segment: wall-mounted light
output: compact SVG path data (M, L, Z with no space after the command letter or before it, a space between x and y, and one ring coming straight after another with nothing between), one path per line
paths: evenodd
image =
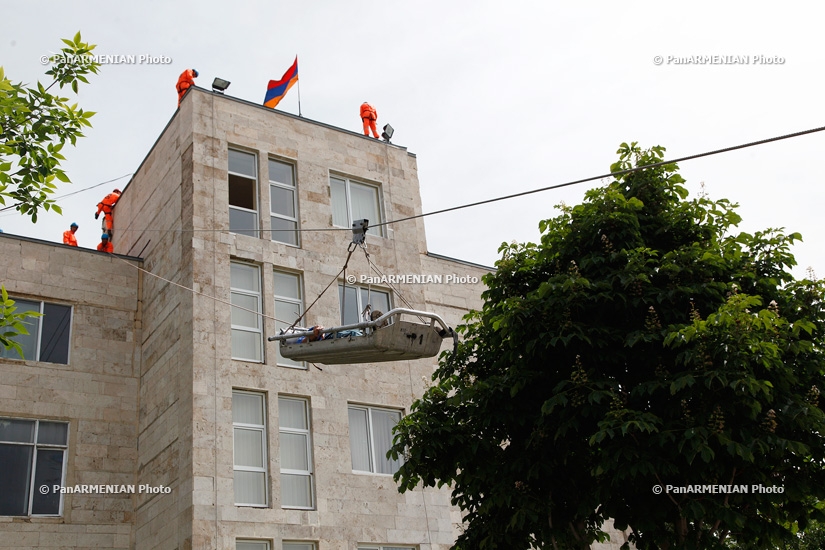
M386 124L383 128L382 136L385 140L385 141L389 142L392 137L394 132L394 128L389 124Z

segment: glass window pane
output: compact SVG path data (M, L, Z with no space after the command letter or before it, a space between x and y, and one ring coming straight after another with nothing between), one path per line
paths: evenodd
M24 360L37 360L37 337L41 318L37 317L29 317L23 321L29 334L25 335L19 334L12 339L21 346ZM40 313L40 302L16 299L15 301L16 313L32 312L36 313ZM0 346L0 357L9 358L20 359L20 355L14 350L5 348L5 346Z
M240 210L229 207L229 213L230 231L235 233L258 238L259 233L258 220L257 213Z
M293 167L292 165L280 162L270 159L269 162L269 177L270 181L274 181L283 184L294 186Z
M248 327L258 329L260 328L261 316L257 314L259 307L259 300L258 296L254 296L232 293L231 296L231 303L237 307L231 307L231 324L234 326Z
M35 421L15 419L5 419L0 419L0 441L14 442L33 443L34 441Z
M289 506L309 508L313 506L312 500L311 477L306 475L281 474L281 484L282 506Z
M380 223L378 204L378 192L377 188L350 182L350 195L352 203L352 220L368 219L372 225Z
M277 214L293 218L295 217L294 190L272 185L270 186L271 196L271 212Z
M44 315L41 320L42 330L39 361L68 364L69 338L71 315L71 307L56 304L44 303Z
M353 470L362 471L371 471L371 464L369 448L369 437L367 419L367 411L363 409L349 408L349 418L350 444Z
M68 424L55 422L39 421L37 443L51 445L67 445Z
M237 329L233 329L231 333L232 349L232 357L237 359L261 362L262 358L262 334L258 332L250 332Z
M387 313L390 309L389 304L389 294L381 291L378 291L367 288L360 288L361 301L360 308L362 311L369 303L371 306L371 311L379 310L383 313Z
M256 394L237 392L233 392L232 401L233 422L240 423L258 425L264 425L264 413L263 409L264 395Z
M235 470L234 475L234 484L235 502L239 504L266 505L266 474L263 472L252 472Z
M315 547L314 543L295 543L283 542L283 550L315 550Z
M373 435L374 455L376 463L376 473L392 474L396 472L400 465L400 461L394 461L386 458L386 455L392 445L392 431L395 425L399 422L401 417L400 412L372 409L372 421Z
M257 468L264 468L263 450L264 446L263 439L263 432L259 430L240 428L236 427L234 430L234 462L235 466L239 466Z
M34 487L38 488L44 485L51 487L61 484L63 468L64 451L60 450L38 448L34 481ZM32 515L58 515L60 511L60 493L51 491L41 495L40 490L34 490L32 497Z
M355 287L339 285L339 292L340 308L342 316L342 325L357 323L360 321L360 315L359 304L357 303L358 295Z
M281 469L310 471L309 462L307 441L308 437L306 434L282 433L280 442L281 456Z
M264 541L236 541L236 550L270 550L269 542Z
M331 194L331 200L333 220L333 225L343 227L350 227L348 209L346 195L346 185L344 181L334 178L330 178Z
M297 223L298 222L272 216L271 219L271 240L288 244L297 245L298 241L297 230Z
M258 274L258 268L255 266L236 263L232 263L230 267L230 282L231 288L245 290L251 292L260 292L260 278Z
M296 399L284 398L279 398L279 421L280 427L305 430L308 429L308 424L306 410L306 401Z
M33 446L13 445L0 444L0 462L3 468L3 475L0 475L0 516L27 515L29 485L31 478L31 470Z
M243 174L256 179L255 160L255 155L230 149L228 152L228 171Z
M296 275L278 272L274 272L274 281L275 295L277 296L297 299L301 298L300 294L299 277Z

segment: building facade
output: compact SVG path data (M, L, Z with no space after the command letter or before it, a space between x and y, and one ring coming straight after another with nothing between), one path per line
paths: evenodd
M307 310L305 325L333 326L355 321L368 304L383 311L396 307L433 311L454 327L468 310L480 306L484 267L429 254L425 237L415 156L402 147L200 89L192 89L133 177L115 209L114 256L11 236L0 236L0 252L9 260L0 270L6 288L15 299L45 312L32 359L0 358L0 462L15 460L15 498L0 498L0 547L34 547L280 550L440 550L450 547L462 522L445 489L422 489L399 495L391 475L399 465L385 458L394 425L428 385L437 358L364 364L317 365L285 359L268 339ZM366 249L351 248L353 220L370 219ZM65 353L38 348L56 338ZM66 317L62 332L47 319ZM38 496L41 486L65 488Z

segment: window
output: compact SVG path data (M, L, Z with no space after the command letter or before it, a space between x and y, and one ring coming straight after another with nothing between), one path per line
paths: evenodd
M0 471L0 516L17 516L40 515L55 516L61 514L62 500L60 492L53 492L54 485L63 486L64 482L68 428L68 423L34 420L0 418L0 463L3 467ZM39 488L45 485L49 490L43 495Z
M283 542L283 550L315 550L316 547L314 543L298 542Z
M342 324L346 325L360 322L363 320L361 314L369 304L372 311L380 310L381 312L386 313L391 309L390 304L390 297L389 293L372 289L367 287L359 287L339 285L339 299Z
M236 505L247 506L267 506L267 471L265 411L265 398L263 394L243 391L233 391L232 401L234 451L234 492Z
M257 205L257 177L256 156L252 154L230 149L228 153L229 210L230 232L256 237L260 236L259 231Z
M400 466L401 461L388 459L386 455L392 445L392 431L394 427L401 419L401 411L351 405L349 409L349 420L352 466L354 471L359 471L386 474L394 474Z
M303 312L303 303L300 277L297 275L275 271L274 276L275 309L276 327L278 330L288 328ZM280 346L276 346L277 364L283 366L305 368L305 363L281 357Z
M16 313L31 312L42 313L42 317L28 317L25 321L29 335L15 335L14 340L21 346L24 358L30 360L54 363L68 364L70 343L70 332L72 307L68 306L20 299L15 300ZM16 351L0 345L0 357L9 358L20 358Z
M330 180L333 217L333 225L342 227L351 228L353 220L368 219L371 227L383 222L380 205L379 190L377 186L359 183L343 178L331 176ZM370 234L384 236L384 226L378 226L370 229Z
M313 490L312 459L312 451L309 427L309 417L308 400L299 398L279 397L281 480L281 495L282 507L310 509L314 507Z
M232 358L237 359L258 362L262 362L263 354L263 337L261 311L261 293L259 269L255 266L232 262L230 268L231 304L236 307L231 307L231 348Z
M270 545L269 541L240 540L236 541L236 550L270 550Z
M298 228L296 188L294 173L294 166L271 159L269 159L269 168L271 216L271 240L298 246L297 226Z

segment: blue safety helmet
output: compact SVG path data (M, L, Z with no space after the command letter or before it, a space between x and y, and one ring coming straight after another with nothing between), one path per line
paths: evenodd
M109 239L109 237L108 233L104 233L103 235L102 233L101 239Z
M77 223L76 222L72 222L70 225L70 227L79 227Z

